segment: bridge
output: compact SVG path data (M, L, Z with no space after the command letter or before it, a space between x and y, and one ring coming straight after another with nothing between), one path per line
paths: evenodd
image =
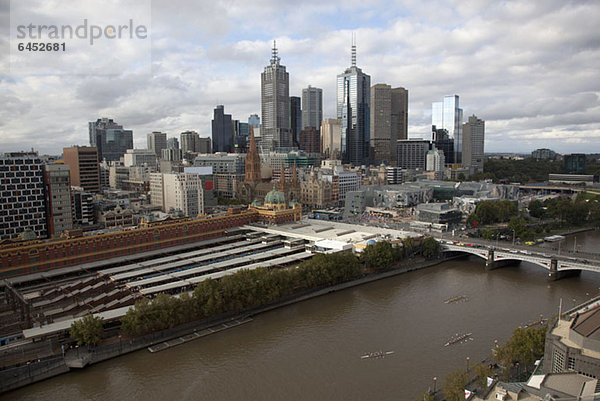
M551 250L532 247L506 246L500 246L480 241L473 243L465 243L443 239L439 239L442 252L457 252L475 255L485 260L486 264L486 269L491 270L504 266L525 261L540 266L548 271L549 279L556 280L568 275L579 274L582 270L596 272L600 272L600 254L567 252L562 254L556 254Z

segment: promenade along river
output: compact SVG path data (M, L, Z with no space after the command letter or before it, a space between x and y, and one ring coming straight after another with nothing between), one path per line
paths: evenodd
M466 259L447 262L432 268L401 275L293 305L258 316L250 323L155 354L141 351L51 379L5 395L0 399L39 400L412 400L422 391L433 385L433 376L438 377L438 388L445 373L456 367L465 367L469 356L471 365L488 355L495 339L506 341L515 327L556 313L561 297L565 307L570 307L600 293L600 274L583 272L581 276L554 282L546 281L547 272L540 267L524 263L517 267L508 267L489 272L485 272L483 260ZM599 252L600 232L577 234L577 248ZM453 335L470 331L474 340L443 347ZM384 358L362 360L360 355L377 351L395 351ZM469 301L445 304L443 300L463 294ZM572 237L563 246L575 245Z

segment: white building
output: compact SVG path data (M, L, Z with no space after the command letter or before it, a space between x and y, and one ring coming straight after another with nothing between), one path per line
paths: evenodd
M198 174L188 173L171 173L167 174L153 173L150 182L151 204L161 206L164 212L169 212L169 210L181 210L186 216L193 217L204 214L204 203L202 182Z
M443 171L445 166L445 157L443 151L435 148L427 152L426 161L426 171Z

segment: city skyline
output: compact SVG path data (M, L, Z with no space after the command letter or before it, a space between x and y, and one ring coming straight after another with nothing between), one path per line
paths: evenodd
M290 96L299 96L308 85L323 89L323 119L335 117L336 76L348 66L352 32L356 34L358 65L371 76L371 84L385 83L395 87L401 86L409 90L409 138L430 137L431 103L448 95L459 94L465 117L474 114L486 121L486 152L527 152L539 148L549 148L561 153L600 152L600 73L596 67L600 58L600 35L594 27L600 15L600 5L592 2L565 3L551 0L542 4L479 1L450 7L447 2L410 3L382 1L367 5L344 3L310 4L300 9L266 0L250 7L239 3L190 5L183 2L152 1L152 76L129 68L120 76L22 76L9 70L8 50L0 55L0 98L4 106L0 124L0 149L4 152L34 149L42 153L59 154L63 147L88 144L87 122L103 117L111 118L133 131L135 148L146 148L146 135L154 131L166 132L170 139L187 130L197 131L203 137L209 137L213 109L222 103L233 118L244 122L251 114L260 114L260 77L275 39L282 62L290 73ZM0 20L9 21L8 1L0 0ZM0 44L8 45L8 23L1 23ZM60 11L48 10L53 17L60 20Z

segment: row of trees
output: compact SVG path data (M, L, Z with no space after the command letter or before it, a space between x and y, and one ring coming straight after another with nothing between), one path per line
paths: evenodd
M300 264L297 269L274 269L260 268L252 270L242 270L218 280L210 279L201 282L193 292L191 296L184 294L178 298L163 294L150 301L145 299L137 302L122 319L122 329L126 334L136 336L174 327L181 324L230 312L237 312L250 308L270 303L303 290L336 284L359 277L364 272L358 259L350 253L337 253L333 254L317 254L311 259Z
M240 312L245 309L267 304L305 290L333 285L360 277L366 271L377 271L390 268L404 258L413 254L418 249L427 258L438 257L440 250L439 244L434 238L424 238L420 247L416 249L413 238L406 238L403 242L402 247L383 241L368 245L359 258L350 253L317 254L310 259L301 263L298 268L282 269L259 268L252 270L241 270L218 280L208 279L200 282L191 295L186 293L176 297L161 293L151 301L145 298L138 301L121 320L121 329L127 335L138 336L157 331L171 328L189 322L228 313ZM96 344L100 342L103 333L101 320L88 315L71 326L71 337L81 344Z

